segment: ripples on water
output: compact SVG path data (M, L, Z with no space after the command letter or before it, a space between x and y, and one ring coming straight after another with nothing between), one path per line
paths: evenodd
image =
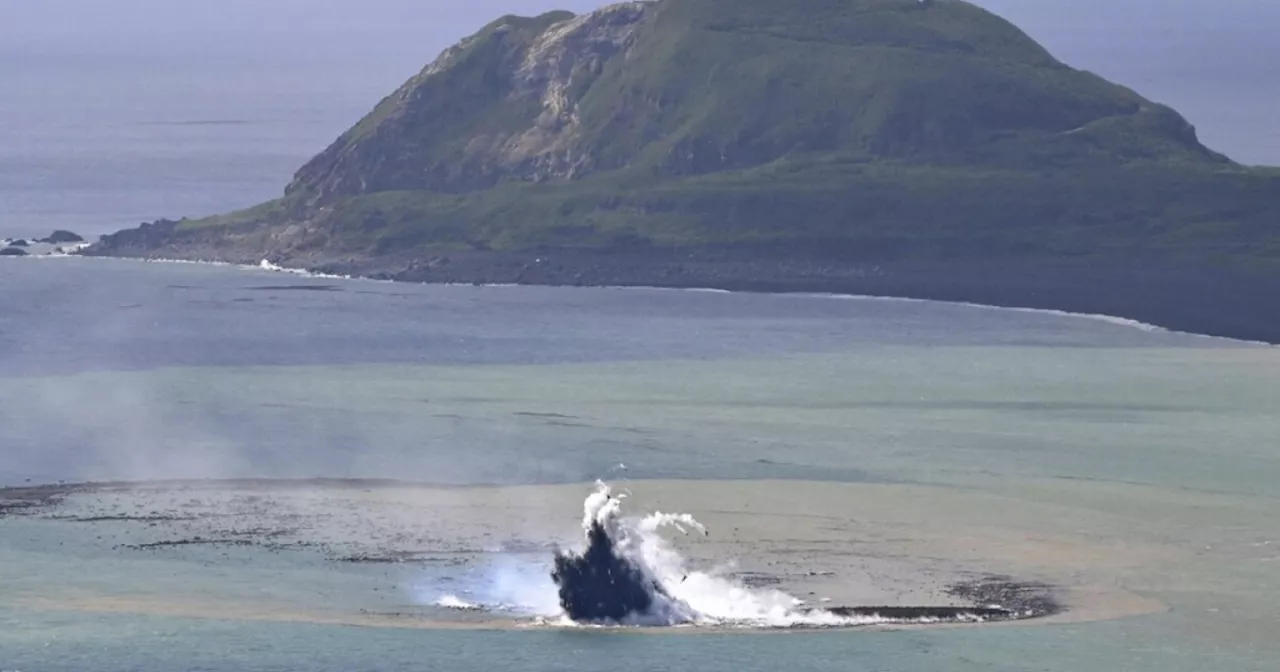
M292 623L289 613L249 623L230 609L214 620L157 612L162 586L205 585L211 593L273 591L283 601L396 604L403 577L336 570L324 561L246 557L234 549L185 559L128 555L63 523L52 532L29 521L0 520L0 571L11 597L0 597L0 668L37 669L255 669L365 667L371 659L392 670L431 663L467 669L596 669L621 655L717 669L850 669L1025 669L1028 660L1042 669L1263 669L1278 656L1264 624L1275 622L1277 524L1280 366L1275 350L1071 317L925 303L645 290L437 287L307 278L229 268L80 259L5 261L5 292L0 297L2 481L192 476L391 477L445 484L582 482L597 478L804 479L852 483L826 496L852 558L945 558L974 567L1042 573L1082 585L1117 585L1173 611L1118 621L965 631L786 638L598 638L588 634L412 632ZM757 512L736 526L785 533L786 486L742 484ZM116 571L131 588L106 596L93 580ZM1102 593L1081 595L1098 609L1120 608ZM718 509L709 501L680 507L704 518ZM41 577L59 577L59 589L42 588ZM791 481L814 497L818 486ZM730 555L750 557L750 543Z
M10 259L3 268L8 289L0 298L4 373L21 374L164 367L366 363L485 364L538 364L665 359L703 359L846 351L861 346L1222 347L1225 342L1052 314L985 309L929 302L629 289L437 286L317 279L221 266L86 259Z

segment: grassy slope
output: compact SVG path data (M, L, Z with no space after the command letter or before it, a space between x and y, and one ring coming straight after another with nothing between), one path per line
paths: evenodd
M391 191L345 199L334 205L331 243L338 249L377 253L406 247L436 245L512 250L564 247L614 249L709 244L774 243L801 251L817 249L846 258L868 259L1123 254L1224 261L1240 258L1280 261L1276 204L1280 178L1275 172L1238 169L1211 171L1153 167L1043 174L1021 171L944 169L909 165L843 164L792 166L782 163L739 173L710 175L678 181L627 182L603 178L557 185L506 184L489 191L453 196L420 191ZM284 202L214 219L189 222L188 226L259 224L288 212Z
M287 198L240 214L185 223L186 227L266 224L318 218L336 249L373 253L420 244L512 249L774 242L853 257L1021 256L1040 254L1134 254L1221 259L1280 259L1280 170L1239 168L1199 146L1182 117L1119 86L1059 64L1020 31L969 4L943 1L929 8L900 0L799 0L784 7L766 0L665 0L628 59L616 59L577 89L583 126L575 149L591 152L598 171L582 180L548 184L502 183L481 192L449 187L470 168L459 148L476 129L517 127L535 112L505 103L505 85L495 75L505 53L492 38L497 25L516 26L502 41L527 40L562 15L494 22L460 50L447 77L411 81L303 170ZM301 205L338 155L365 152L364 170L344 183L371 182L373 192L329 195L332 211L317 217ZM405 189L424 168L446 185L433 191ZM404 95L420 96L421 105L397 110L394 100Z
M597 150L605 167L637 166L678 174L755 165L784 155L840 149L850 154L935 160L962 148L989 142L993 133L1022 129L1066 131L1103 116L1131 113L1140 101L1132 93L1062 67L1020 32L966 3L947 3L922 11L912 3L803 1L787 12L757 0L729 3L718 0L671 0L658 13L629 60L611 62L610 69L582 99L583 145Z
M432 75L429 67L407 82L326 149L300 169L286 193L308 192L314 185L335 173L346 178L348 188L377 191L419 186L449 191L480 178L484 168L466 149L476 135L522 129L542 111L538 100L510 101L510 85L500 74L511 65L510 54L542 34L549 26L574 16L567 12L550 12L534 18L505 16L491 23L448 53L449 66Z

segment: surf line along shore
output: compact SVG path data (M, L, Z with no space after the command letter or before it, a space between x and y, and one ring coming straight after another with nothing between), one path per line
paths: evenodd
M1280 312L1274 310L1274 296L1280 295L1280 274L1265 268L1251 269L1179 262L1102 258L972 259L913 261L844 259L824 250L779 251L746 247L602 252L559 250L508 252L448 249L392 251L378 256L339 256L318 251L263 259L259 249L241 249L218 242L185 236L157 249L136 238L149 228L109 235L77 253L84 256L201 261L261 267L264 261L271 267L330 276L440 284L456 284L682 288L777 293L819 293L921 299L1116 317L1151 324L1168 330L1280 345Z
M684 556L701 544L678 550L657 533L664 529L701 530L700 523L687 514L621 515L621 499L596 489L583 503L581 486L446 489L391 482L327 480L323 481L257 481L108 484L16 488L0 492L0 514L61 524L94 525L114 542L115 552L160 560L172 553L219 553L233 547L327 554L330 562L393 565L409 570L460 561L459 574L441 586L458 587L458 581L483 569L493 557L459 558L453 548L481 545L476 530L498 522L492 511L515 512L536 501L538 510L525 519L507 521L512 529L528 529L532 521L560 518L571 507L594 511L594 524L583 523L588 543L579 551L562 552L556 568L560 586L544 581L553 601L559 596L562 611L541 611L505 597L481 600L462 618L478 627L538 616L555 625L564 615L577 622L632 625L770 628L816 628L1004 621L1053 615L1063 608L1052 587L988 575L954 576L942 590L930 589L919 603L857 603L858 597L831 591L837 606L791 597L808 589L791 578L814 574L841 584L851 577L840 569L845 554L833 549L833 557L796 560L790 552L809 544L801 539L781 550L740 537L718 550L720 560ZM365 604L358 620L407 627L430 616L440 596L426 595L418 611L390 613ZM717 572L700 569L754 556L770 559L772 576L755 571ZM402 523L368 526L340 518L395 510ZM410 521L437 520L442 506L455 514L448 530L418 530ZM557 535L538 533L529 539L512 541L521 547L544 548L550 562L553 550L541 542ZM583 611L579 606L593 598L607 610L625 601L627 610L610 613ZM603 553L611 558L592 560L572 578L563 568ZM673 495L676 485L645 484L645 493ZM616 578L608 587L592 582L593 566ZM728 484L699 484L724 503ZM898 580L912 582L934 573L903 569ZM640 583L619 583L619 567L634 573ZM306 613L299 605L275 605L279 613ZM902 560L883 558L887 566L903 566ZM414 532L436 541L413 542ZM644 588L648 602L636 596L635 587ZM325 613L317 618L343 618L341 613ZM825 534L832 538L850 536L839 531ZM463 501L485 504L458 508ZM796 566L776 566L774 559ZM867 556L857 563L877 561Z

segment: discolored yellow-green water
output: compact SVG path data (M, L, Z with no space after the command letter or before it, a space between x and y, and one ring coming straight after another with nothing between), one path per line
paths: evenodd
M136 489L81 493L38 515L0 517L0 670L337 669L597 669L633 658L654 669L1133 670L1271 670L1280 660L1273 632L1280 606L1280 351L1081 318L953 306L846 299L570 289L436 288L298 279L337 287L325 292L280 290L278 279L224 268L88 265L40 274L56 301L3 324L10 377L0 378L0 476L10 485L99 479L394 478L416 483L269 485L248 493L224 482L143 495ZM710 527L710 538L675 540L694 565L775 577L789 593L838 603L943 601L947 581L988 572L1058 585L1066 612L1042 621L952 628L881 628L771 636L717 632L651 637L540 626L520 614L475 614L434 606L440 596L494 589L495 567L515 568L514 583L533 585L554 544L573 543L589 483L599 477L629 490L631 509L691 512ZM225 544L138 548L142 544L232 531L260 535L281 531L278 546ZM59 289L58 273L88 273L115 287L111 309ZM411 553L411 563L343 562L387 549ZM145 513L195 511L227 517L147 521ZM72 521L109 514L136 520Z

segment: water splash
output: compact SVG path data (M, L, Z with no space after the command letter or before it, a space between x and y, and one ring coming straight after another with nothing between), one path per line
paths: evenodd
M496 561L482 571L484 579L466 593L479 603L444 604L452 595L442 597L435 604L452 608L472 608L537 616L540 622L563 626L577 625L670 626L685 625L758 628L847 627L881 624L918 624L996 620L1024 617L998 605L983 607L840 607L814 606L780 590L749 586L726 570L695 568L663 533L671 531L696 537L709 536L709 530L690 514L657 512L642 516L625 516L622 509L629 493L615 493L607 483L599 482L583 503L582 527L586 546L578 550L556 550L550 570L542 563L516 560Z
M585 499L582 525L588 542L583 552L558 553L553 577L558 587L561 605L568 617L574 621L646 625L733 625L770 627L863 625L893 620L871 615L856 614L842 615L832 611L807 607L802 600L778 590L749 587L734 577L690 568L687 559L660 533L669 528L683 534L710 535L706 527L689 514L656 512L640 518L627 518L621 513L626 494L614 494L608 485L598 481L596 490Z
M478 611L485 608L481 605L469 602L458 597L456 595L448 594L437 599L434 604L439 607L457 610L468 611Z

